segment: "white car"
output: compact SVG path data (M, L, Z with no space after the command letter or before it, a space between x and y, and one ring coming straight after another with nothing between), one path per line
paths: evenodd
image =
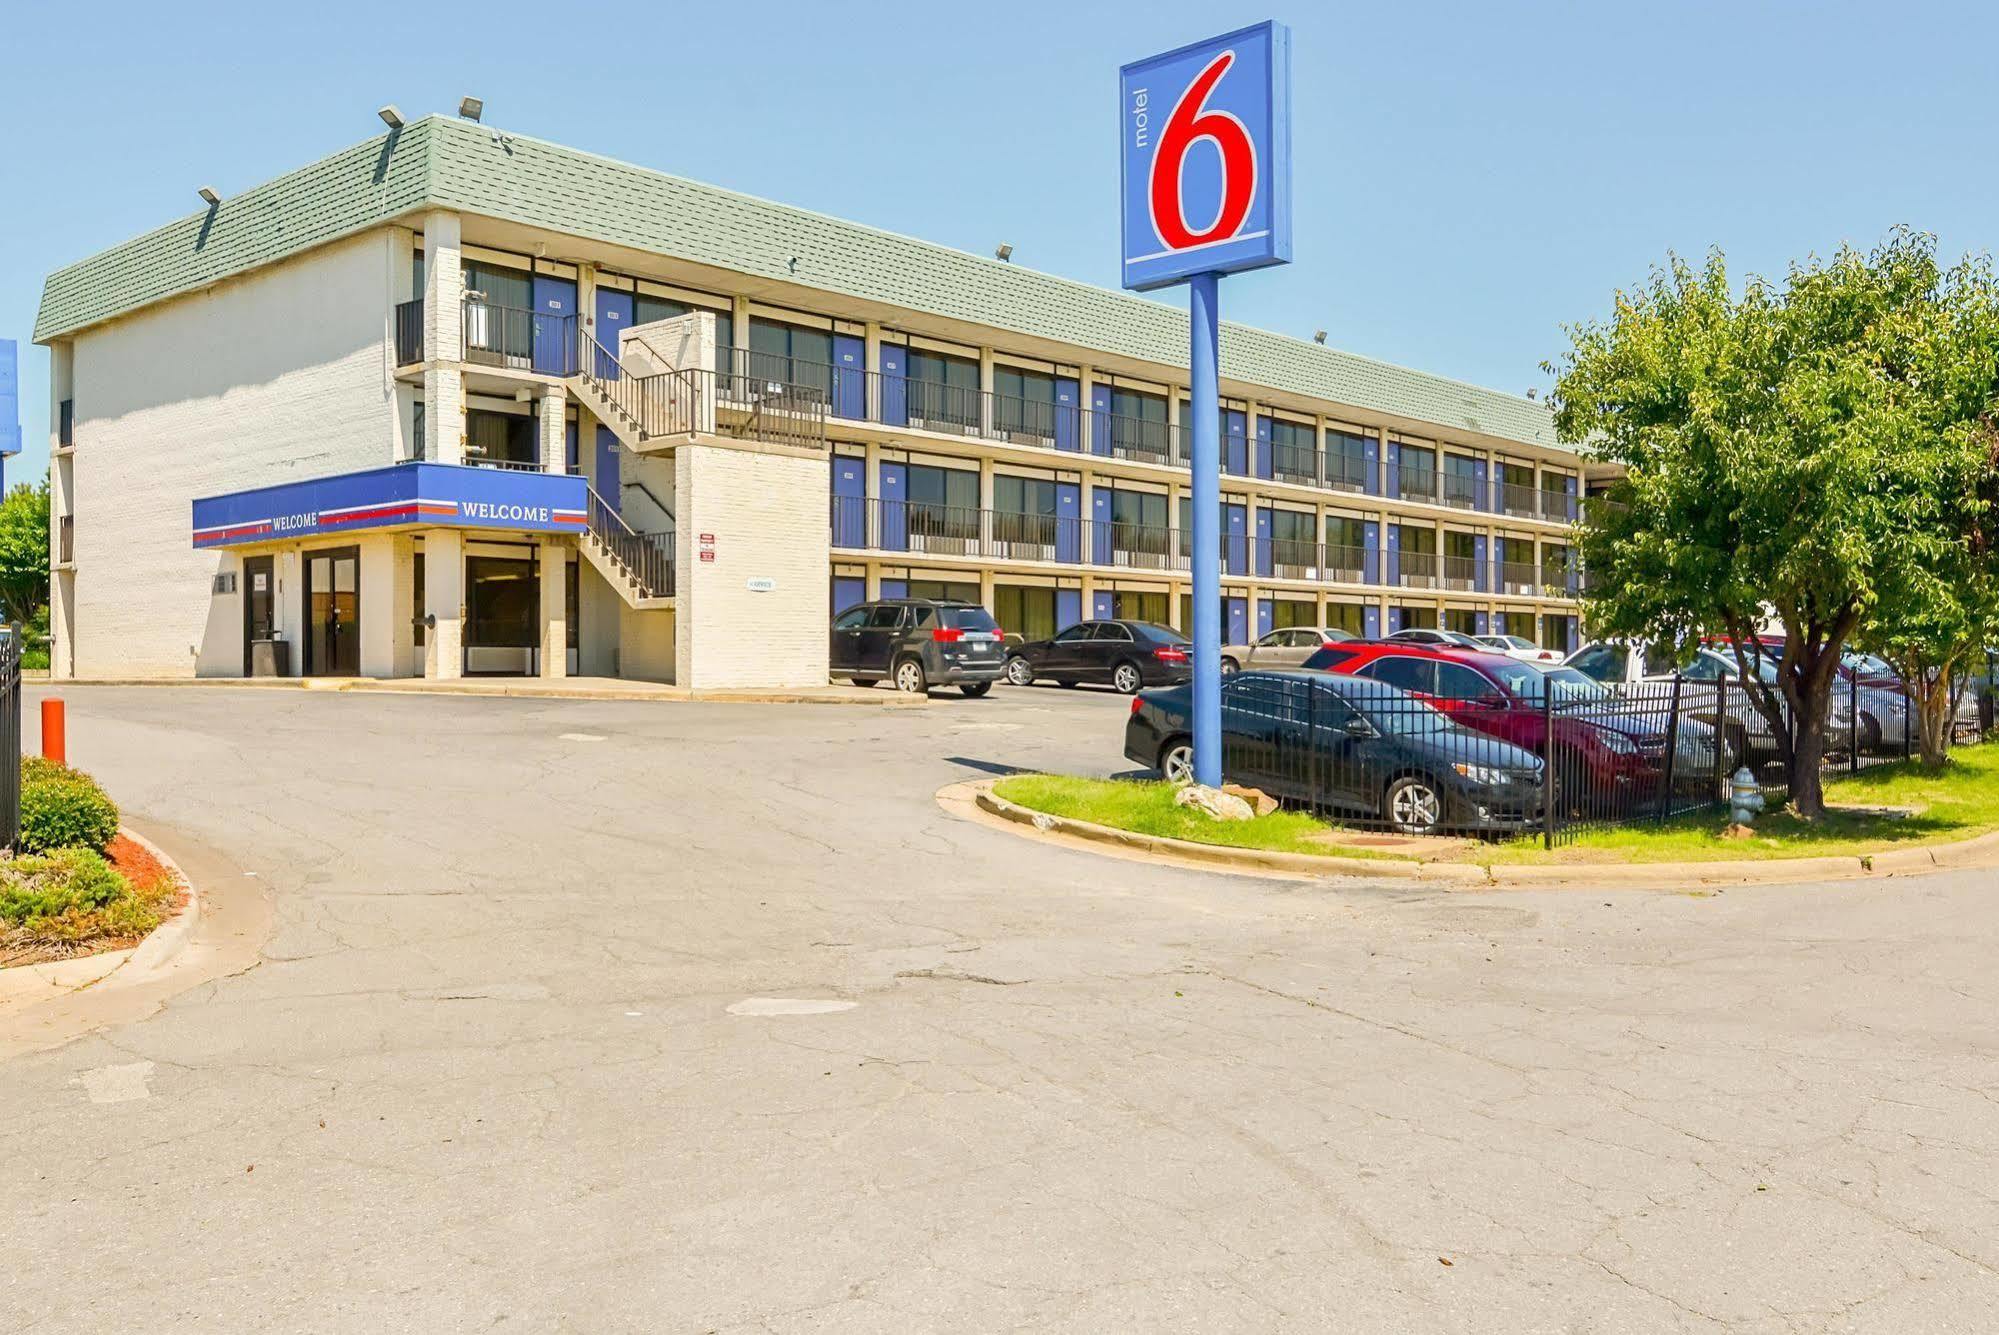
M1703 645L1684 668L1669 649L1644 650L1622 644L1603 642L1583 646L1568 657L1565 664L1615 691L1630 683L1671 681L1676 673L1683 682L1699 686L1727 682L1735 686L1727 704L1727 719L1719 728L1730 743L1731 765L1746 759L1753 764L1771 763L1778 757L1777 743L1767 720L1749 697L1731 652ZM1829 741L1847 735L1850 715L1846 692L1834 690L1827 727ZM1714 726L1716 722L1713 699L1695 698L1692 717ZM1761 681L1775 683L1777 664L1766 659L1759 664ZM1863 726L1878 738L1879 720L1863 718ZM1779 696L1779 709L1789 708Z
M1297 669L1314 653L1325 646L1356 638L1351 632L1340 628L1316 627L1290 627L1271 631L1260 637L1252 644L1223 646L1220 673L1226 677L1249 667Z
M1556 651L1542 648L1522 636L1496 634L1475 637L1484 647L1520 661L1552 664L1561 662L1563 656Z
M1487 647L1471 636L1449 630L1421 627L1409 627L1391 633L1387 638L1392 641L1419 644L1437 648L1455 648L1485 651Z

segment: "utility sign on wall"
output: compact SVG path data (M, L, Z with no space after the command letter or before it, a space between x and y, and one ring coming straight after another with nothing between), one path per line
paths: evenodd
M1140 291L1173 284L1199 273L1223 274L1288 262L1291 257L1291 193L1289 127L1289 30L1277 22L1267 22L1123 66L1121 71L1122 285Z

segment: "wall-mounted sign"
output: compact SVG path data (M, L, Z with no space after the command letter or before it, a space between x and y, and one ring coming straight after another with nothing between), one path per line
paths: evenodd
M700 562L709 563L715 562L715 551L711 548L704 548L699 553Z
M531 532L577 532L586 528L587 482L576 476L415 462L197 499L192 502L193 545L198 548L222 547L352 530L416 525Z
M746 580L746 589L751 592L758 593L766 593L775 591L777 584L775 579L764 577L755 577Z
M1266 22L1123 66L1121 73L1122 284L1129 289L1144 290L1177 283L1196 273L1222 274L1288 262L1291 257L1291 191L1289 105L1290 36L1284 24Z

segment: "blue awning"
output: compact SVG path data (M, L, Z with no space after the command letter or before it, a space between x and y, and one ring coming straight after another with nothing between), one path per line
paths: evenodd
M416 462L195 499L192 504L193 545L198 548L226 547L320 534L397 527L434 526L521 532L581 532L587 521L588 485L581 476Z

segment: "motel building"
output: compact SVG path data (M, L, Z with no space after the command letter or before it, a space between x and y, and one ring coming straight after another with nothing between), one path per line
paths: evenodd
M51 350L53 664L57 677L581 675L672 682L697 689L823 685L830 617L870 597L947 596L982 601L1009 633L1039 638L1086 616L1191 624L1185 311L454 119L412 121L54 273L47 279L34 337ZM1414 626L1515 633L1561 648L1578 639L1570 529L1584 485L1580 460L1557 444L1546 405L1232 324L1221 331L1224 629L1229 641L1316 623L1374 635Z

